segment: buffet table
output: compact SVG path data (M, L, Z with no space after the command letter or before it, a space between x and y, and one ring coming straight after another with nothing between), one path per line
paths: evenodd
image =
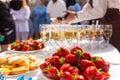
M120 55L118 51L115 47L110 44L109 43L109 47L105 47L107 48L91 51L89 52L93 55L104 57L103 58L107 61L109 61L111 65L110 66L110 72L109 70L110 74L110 80L119 80L120 65ZM32 72L24 74L26 79L24 80L27 80L28 77L32 77L32 80L49 80L45 77L44 76L39 69L37 70L36 70ZM46 58L50 56L52 53L50 52L48 52L47 47L46 49L40 50L36 52L29 53L25 52L28 54L33 55L42 60L41 61L41 62ZM17 80L18 76L12 77L13 76L9 77L6 77L6 80ZM14 50L13 52L11 51L7 51L0 54L1 55L6 55L4 54L14 53Z

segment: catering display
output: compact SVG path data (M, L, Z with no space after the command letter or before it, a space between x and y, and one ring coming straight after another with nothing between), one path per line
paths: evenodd
M30 39L31 40L18 40L14 42L10 45L10 50L19 51L29 51L40 50L44 48L45 47L43 42L38 40L34 40Z
M0 72L1 72L7 77L8 76L12 76L21 74L25 73L30 72L39 68L40 62L41 62L40 59L36 58L35 56L24 54L16 54L12 53L14 54L10 53L12 54L8 54L1 56L0 57Z
M109 69L110 67L110 63L106 61L101 57L97 56L91 56L91 54L90 53L85 51L81 48L77 46L75 46L75 47L69 50L65 48L61 47L54 53L53 52L52 56L45 59L45 63L44 61L40 66L40 68L42 72L44 75L45 76L50 79L55 80L108 80L110 77Z

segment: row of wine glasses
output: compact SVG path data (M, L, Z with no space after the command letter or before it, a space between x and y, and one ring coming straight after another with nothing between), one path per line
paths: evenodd
M62 46L70 48L75 47L73 46L77 45L82 47L87 44L86 48L87 47L90 46L91 48L91 45L95 42L97 43L95 43L97 46L101 44L100 43L104 38L108 41L106 42L109 43L109 40L112 35L112 25L73 25L63 24L65 25L61 24L57 25L58 24L51 24L49 25L42 25L40 29L40 34L42 39L46 44L47 42L47 46Z

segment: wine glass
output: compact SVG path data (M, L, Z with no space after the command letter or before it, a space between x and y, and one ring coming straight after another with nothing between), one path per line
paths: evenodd
M97 44L96 48L102 48L101 43L101 42L103 38L104 33L103 26L104 25L97 25L96 28L96 37L95 38L97 42Z
M108 45L109 43L109 39L111 38L112 34L112 25L107 25L109 24L105 25L104 26L104 36L107 42Z

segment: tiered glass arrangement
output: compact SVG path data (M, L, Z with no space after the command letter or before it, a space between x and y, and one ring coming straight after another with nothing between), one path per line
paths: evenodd
M107 45L109 42L109 40L112 35L112 25L74 25L62 24L56 25L58 24L51 24L49 25L42 25L40 29L41 33L40 31L42 42L43 40L46 44L46 46L53 47L55 48L53 49L59 48L57 47L61 47L63 46L70 49L75 46L78 45L76 46L81 46L83 49L88 50L103 48L105 44L102 44L102 41L103 43L105 37Z

